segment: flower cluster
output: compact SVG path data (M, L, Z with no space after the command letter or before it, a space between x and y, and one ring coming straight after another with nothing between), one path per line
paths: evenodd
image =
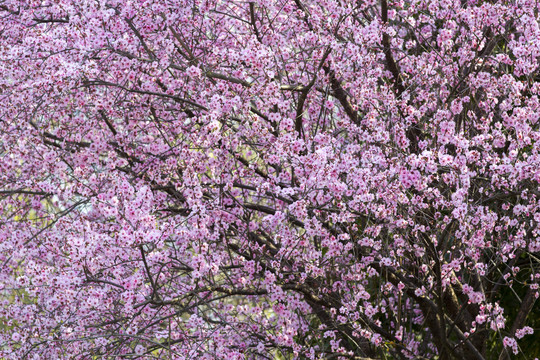
M0 359L134 358L215 359L439 358L476 359L540 353L530 339L538 320L540 228L540 83L537 71L540 52L540 16L535 1L440 0L380 1L298 0L255 1L209 0L59 0L51 1L5 0L0 5L0 293Z

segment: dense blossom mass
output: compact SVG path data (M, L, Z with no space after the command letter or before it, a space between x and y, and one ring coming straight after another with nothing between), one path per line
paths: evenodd
M0 0L0 357L4 359L416 359L532 359L540 354L533 338L540 325L538 305L540 274L540 18L537 0L435 0Z

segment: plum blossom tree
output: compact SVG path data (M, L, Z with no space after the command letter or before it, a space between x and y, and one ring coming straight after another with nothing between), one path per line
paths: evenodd
M540 354L531 340L540 315L536 302L540 278L540 77L539 73L540 37L538 3L532 0L357 0L0 0L0 357L7 359L472 359L532 358Z

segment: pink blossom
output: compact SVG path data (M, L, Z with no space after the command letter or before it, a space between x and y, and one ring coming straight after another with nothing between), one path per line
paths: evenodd
M518 355L533 329L526 326L512 333L516 308L538 297L540 274L534 253L540 251L540 152L538 58L540 54L540 18L535 1L337 1L192 1L178 0L36 1L10 0L0 4L0 275L0 359L36 358L149 357L188 359L259 359L278 355L287 358L435 358L448 350L487 358L493 349L507 348ZM440 339L442 322L451 322L446 339ZM513 304L506 301L506 294L518 295ZM523 324L531 324L531 311Z

